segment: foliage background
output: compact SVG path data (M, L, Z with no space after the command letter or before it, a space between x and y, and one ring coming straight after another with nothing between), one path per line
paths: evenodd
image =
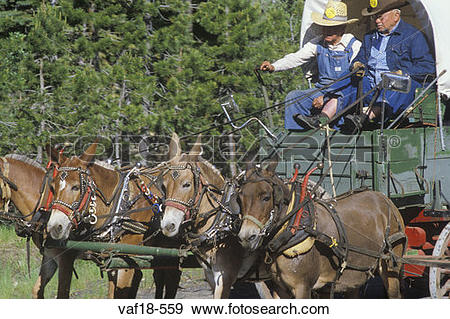
M44 162L43 145L70 142L69 150L78 155L85 144L96 136L102 136L105 145L103 157L123 164L138 160L161 160L165 153L155 136L169 136L174 130L181 136L190 136L202 131L215 141L210 150L222 147L222 151L213 153L209 159L226 164L230 160L223 151L230 139L222 135L231 130L230 126L218 126L206 132L212 126L222 124L226 121L220 106L225 96L232 94L240 108L235 118L265 108L261 87L253 72L254 68L266 59L273 61L298 49L303 0L76 0L30 0L14 1L0 0L0 153L23 153ZM268 85L270 103L281 103L287 91L304 84L297 70L262 76ZM245 150L257 148L254 142L259 128L254 124L232 137ZM281 126L283 114L282 108L273 112L273 126ZM186 147L193 138L182 139ZM268 124L266 113L260 117Z

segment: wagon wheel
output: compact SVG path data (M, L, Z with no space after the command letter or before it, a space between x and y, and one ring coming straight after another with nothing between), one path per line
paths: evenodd
M442 268L434 267L430 267L429 282L429 286L430 294L432 298L450 298L450 270ZM450 241L450 224L449 222L440 234L433 251L433 256L444 258L450 258L450 251L449 247Z

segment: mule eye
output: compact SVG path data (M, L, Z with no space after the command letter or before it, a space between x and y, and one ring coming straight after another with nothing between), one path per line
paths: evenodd
M265 196L261 199L266 202L270 201L271 197L272 196L266 195L268 196Z
M191 186L191 183L189 182L185 182L182 186L182 187L187 188Z
M80 189L81 188L77 185L76 185L72 187L72 191L79 191Z

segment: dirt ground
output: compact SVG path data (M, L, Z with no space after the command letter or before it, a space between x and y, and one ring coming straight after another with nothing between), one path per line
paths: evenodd
M187 269L183 271L181 278L180 285L177 293L176 299L212 299L212 291L209 285L203 277L203 273L200 269L194 270ZM154 285L149 289L140 289L137 298L150 299L154 298L155 294L155 289Z
M180 283L180 287L177 293L176 299L212 299L212 291L208 283L204 278L202 270L196 269L185 269L182 274ZM239 283L234 285L230 295L230 299L257 299L259 296L253 284L247 283ZM137 298L143 298L150 299L154 298L155 292L155 287L153 286L149 289L140 289Z

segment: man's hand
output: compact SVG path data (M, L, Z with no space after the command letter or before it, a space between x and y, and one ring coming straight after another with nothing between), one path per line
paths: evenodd
M356 71L354 70L359 69L355 74L358 77L363 77L365 74L365 65L362 63L358 61L355 61L352 67L352 71Z
M313 107L319 109L323 107L324 101L324 97L323 95L318 97L313 100L312 105Z
M260 69L262 71L274 72L275 68L269 61L265 61L261 64Z

